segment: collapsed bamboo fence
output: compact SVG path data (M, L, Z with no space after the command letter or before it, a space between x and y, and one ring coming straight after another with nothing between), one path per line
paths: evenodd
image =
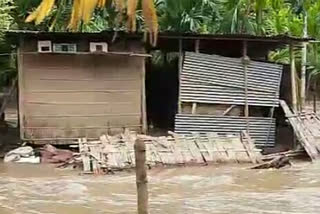
M124 134L113 136L102 135L99 141L93 141L89 142L85 139L79 139L79 147L82 158L84 168L84 172L100 173L106 170L118 170L131 168L135 168L135 163L134 144L136 139L144 140L146 147L146 164L151 167L158 166L180 165L197 164L222 163L261 163L261 155L260 150L256 149L254 143L245 132L237 135L220 136L214 133L209 133L202 135L195 133L191 136L186 136L170 133L171 136L155 137L144 135L138 135L127 130Z
M311 159L312 160L316 160L320 159L320 120L319 116L314 113L293 114L295 113L290 110L290 109L285 101L281 100L280 99L280 103L283 110L291 125L298 140L304 148L307 153Z

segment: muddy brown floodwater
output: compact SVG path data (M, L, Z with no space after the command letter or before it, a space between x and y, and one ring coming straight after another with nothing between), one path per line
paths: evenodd
M165 169L156 169L149 171L150 209L150 213L155 214L165 213L172 214L206 214L210 213L219 214L246 214L250 213L273 214L277 213L288 214L316 214L320 213L320 164L300 163L288 169L276 170L247 170L245 166L236 166L200 167ZM109 176L79 176L77 172L54 169L50 166L38 165L0 164L0 214L71 214L136 213L136 198L135 175L127 173Z

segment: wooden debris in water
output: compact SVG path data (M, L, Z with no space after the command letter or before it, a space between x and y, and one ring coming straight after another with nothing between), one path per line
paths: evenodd
M270 161L260 164L251 168L252 169L266 169L273 168L278 169L282 168L286 166L291 166L291 165L290 161L288 157L284 155L279 155L281 156L276 157Z
M285 156L289 158L289 159L293 158L302 157L308 156L307 155L305 151L306 150L301 149L299 150L292 150L284 152L275 153L273 154L263 155L262 158L263 161L268 161L272 160L277 157L285 155L283 156Z
M311 160L315 160L320 159L320 121L319 116L314 113L304 114L299 114L297 115L292 112L289 108L285 101L281 100L280 102L281 106L285 113L285 114L289 121L299 141L311 159Z
M144 140L146 147L146 162L149 167L158 166L197 164L220 163L234 162L235 163L261 163L261 155L260 150L256 149L254 144L250 137L244 133L240 135L220 136L214 133L209 133L201 136L195 132L192 137L180 135L171 132L169 137L155 137L144 135L138 135L135 133L127 131L126 130L124 134L112 136L101 136L100 140L88 142L84 139L79 139L79 147L83 162L85 172L101 173L102 170L109 171L127 169L135 167L135 163L134 144L136 139Z

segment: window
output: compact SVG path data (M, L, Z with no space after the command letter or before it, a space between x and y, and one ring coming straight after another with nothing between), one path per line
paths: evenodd
M100 51L99 52L103 51L103 46L101 45L96 45L96 51Z
M68 50L68 45L63 45L61 46L62 48L63 53L64 52L68 52L69 48Z
M46 46L42 46L41 48L41 52L49 52L50 51L50 47Z
M90 42L90 52L108 52L108 44L105 42Z
M52 46L51 41L38 41L38 52L45 53L53 52L52 51Z
M54 43L53 46L53 52L60 53L73 53L77 52L77 48L76 44L72 43Z

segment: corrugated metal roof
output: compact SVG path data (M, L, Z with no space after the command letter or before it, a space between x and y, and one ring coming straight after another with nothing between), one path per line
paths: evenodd
M268 42L286 43L287 44L294 42L300 42L314 40L313 38L301 38L287 35L261 36L254 35L248 34L208 34L188 33L166 32L160 32L158 36L159 39L179 39L198 40L196 39L203 40L240 40ZM11 30L6 32L9 34L26 35L49 36L76 36L83 37L81 36L103 37L109 35L113 36L116 34L119 36L135 38L142 38L144 33L128 33L124 31L113 31L91 32L47 32L41 31L19 30Z
M160 50L168 52L177 52L180 50L179 41L182 40L182 51L194 51L196 42L199 41L199 50L205 53L236 57L240 57L242 54L243 41L248 41L248 55L252 58L264 58L270 51L275 50L289 44L293 44L298 47L302 42L312 40L312 38L297 38L286 35L268 36L260 36L244 34L207 34L185 33L161 32L158 36L158 41L155 47L150 46L149 41L145 42L145 47L150 50ZM49 32L33 31L17 30L7 32L8 37L12 39L12 42L18 43L20 37L34 37L39 39L60 40L64 40L68 39L77 40L88 39L93 40L103 40L109 43L134 40L139 41L142 43L144 39L144 33L129 33L122 31L113 31L93 32L89 33L85 32Z

